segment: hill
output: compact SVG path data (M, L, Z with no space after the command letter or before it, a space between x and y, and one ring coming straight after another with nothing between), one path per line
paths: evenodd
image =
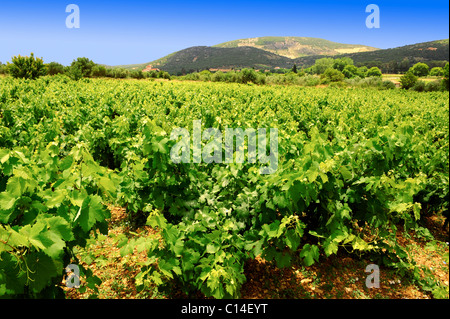
M346 44L338 43L323 39L306 37L255 37L257 38L240 39L212 46L221 48L252 47L260 49L293 59L305 56L318 55L335 55L347 53L369 52L379 49L362 45Z
M179 51L160 59L150 63L154 68L158 68L173 74L200 71L206 69L226 69L241 68L272 69L277 67L284 68L291 68L293 65L293 60L267 51L252 47L235 47L225 48L201 46L196 46Z
M245 68L265 69L290 68L295 64L299 67L308 67L314 64L315 60L326 57L349 57L353 59L356 65L377 66L385 73L395 73L408 71L409 67L418 62L426 62L430 67L443 66L443 61L449 61L449 39L425 42L388 49L377 49L366 46L342 44L315 38L283 37L263 37L231 41L210 47L204 46L197 46L178 51L152 62L139 64L116 66L132 70L142 70L148 67L157 68L172 74L181 74L208 69L222 69L227 70ZM300 56L294 59L287 56Z
M351 53L339 55L349 57L357 64L361 65L378 66L383 69L389 68L389 64L401 67L402 62L404 64L404 68L408 68L412 65L418 62L427 62L430 64L437 61L449 61L449 39L445 39L443 40L439 40L420 43L394 48L373 51L369 52ZM294 60L298 67L299 66L308 67L314 64L315 60L324 57L333 57L330 55L326 56L322 55L314 55L316 56L301 57ZM392 72L396 73L395 70L390 70L386 72Z

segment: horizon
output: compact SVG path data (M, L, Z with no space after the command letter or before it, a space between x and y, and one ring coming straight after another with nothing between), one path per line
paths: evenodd
M234 40L270 36L319 38L339 43L361 45L384 49L449 38L449 2L432 0L425 4L421 1L357 1L353 0L336 2L324 1L318 3L284 0L273 3L266 1L234 1L210 3L205 1L187 3L176 0L162 3L150 3L142 1L130 1L123 3L116 1L98 1L94 3L83 0L70 2L53 0L40 3L27 0L18 2L8 1L2 4L0 11L0 37L2 44L0 52L0 62L5 63L11 61L11 57L18 55L29 55L32 51L35 56L43 58L45 63L57 62L67 66L78 57L86 57L97 63L113 66L148 63L180 50L195 46L211 46ZM366 6L373 3L380 7L380 28L367 29L365 22L370 13L365 12ZM66 6L72 3L80 7L80 28L68 29L65 23L70 13L66 13Z

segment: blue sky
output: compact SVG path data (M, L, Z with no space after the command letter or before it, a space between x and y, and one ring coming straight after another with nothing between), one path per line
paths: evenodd
M60 1L0 0L0 61L5 63L15 55L28 55L31 51L48 62L55 61L68 65L78 57L85 56L99 63L112 65L146 63L187 47L199 45L212 45L236 39L263 36L301 36L322 38L337 42L368 45L380 48L388 48L421 42L449 38L449 2L433 0L423 1L384 1L379 0L357 1L289 1L285 0L271 1L234 1L174 1L170 0L148 1L96 1L74 0ZM368 29L364 23L368 15L365 11L366 6L373 3L380 7L380 29ZM65 12L66 6L72 3L80 7L80 29L67 29L65 23L66 17L70 14Z

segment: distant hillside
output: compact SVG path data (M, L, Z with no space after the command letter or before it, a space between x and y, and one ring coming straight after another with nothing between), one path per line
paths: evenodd
M252 47L243 47L223 48L202 46L198 46L185 49L174 53L163 58L150 63L154 68L158 68L173 74L199 71L206 69L226 69L241 68L272 69L277 67L284 68L291 68L294 62L288 58L266 51Z
M319 38L301 37L258 37L254 38L242 39L223 43L212 47L229 48L233 48L246 46L253 47L267 51L293 59L305 56L318 55L335 55L347 53L352 53L373 51L379 49L362 45L344 44L338 43Z
M140 64L116 66L112 68L121 67L131 70L139 70L155 68L174 74L181 74L208 69L221 69L225 70L247 68L263 69L290 68L295 64L299 67L308 67L314 64L315 60L326 57L339 57L346 56L352 58L356 65L377 66L385 73L405 72L409 67L418 62L425 62L432 66L442 66L444 61L449 61L449 39L420 43L384 50L358 45L349 45L337 43L321 39L311 38L285 37L263 37L226 42L212 47L200 46L188 48L171 54L152 62ZM303 56L292 59L286 56L297 56L312 54L308 56ZM367 50L364 52L354 52Z
M449 39L441 40L420 43L394 48L367 52L344 54L340 56L346 56L352 58L356 64L367 64L383 66L383 64L395 63L399 64L406 61L410 66L418 62L445 61L449 61ZM299 66L307 67L313 65L316 59L323 58L323 55L315 55L317 56L302 57L294 60L298 67Z

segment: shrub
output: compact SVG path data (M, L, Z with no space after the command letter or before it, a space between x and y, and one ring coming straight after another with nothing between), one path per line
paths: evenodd
M443 75L442 86L443 90L449 90L449 63L446 63L446 64L443 70Z
M211 76L211 81L216 82L224 82L225 80L225 76L223 72L219 71L215 73Z
M441 85L441 81L437 80L435 81L427 82L425 86L425 91L428 92L440 91L442 87Z
M364 78L367 77L368 68L365 66L361 66L363 67L359 67L358 70L357 74L360 78Z
M127 70L123 68L117 68L113 70L113 72L114 78L118 78L120 79L127 78L130 74L131 73Z
M71 67L67 69L66 73L71 79L76 81L80 80L83 76L83 72L81 68L80 67L75 65L76 66L71 66Z
M92 61L87 58L83 57L79 57L71 63L71 68L78 69L78 70L74 72L81 72L83 78L84 77L91 77L93 69L96 64Z
M377 67L374 67L370 68L367 72L367 77L381 77L382 75L382 74L381 70Z
M416 81L415 83L410 89L418 92L422 92L426 90L425 89L426 83L424 81L420 80Z
M35 79L41 76L46 75L46 68L41 58L35 58L32 52L29 57L27 56L23 57L19 55L12 58L12 63L8 63L7 65L9 73L15 78Z
M404 89L409 89L413 87L417 81L418 79L418 77L414 75L411 71L408 71L406 74L401 77L400 78L401 87Z
M65 70L64 66L59 63L55 62L52 62L46 65L47 69L47 74L49 75L64 74Z
M352 78L358 75L358 68L356 66L352 65L346 65L343 70L342 72L346 78Z
M108 74L107 73L106 67L99 65L95 65L92 69L92 76L95 77L104 77Z
M427 64L420 62L418 63L417 63L413 66L410 69L410 70L415 76L419 77L423 76L427 76L429 72L429 68Z
M443 69L444 68L439 67L435 67L431 69L429 74L432 76L442 76L444 72Z
M345 77L343 73L338 70L331 68L329 68L321 75L322 83L325 83L343 81Z
M257 78L257 74L256 74L255 70L251 69L243 69L242 71L241 69L242 77L242 83L244 83L245 84L250 82L255 83Z
M8 72L8 70L7 65L5 65L0 62L0 74L7 74Z
M396 86L394 82L387 80L383 81L382 81L381 85L378 87L381 89L396 89Z
M134 70L130 72L130 77L136 79L144 79L145 75L144 74L141 70Z

